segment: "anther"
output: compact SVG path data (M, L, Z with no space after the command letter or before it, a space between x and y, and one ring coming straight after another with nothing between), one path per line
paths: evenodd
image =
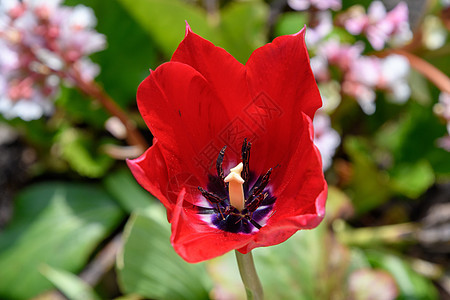
M222 164L224 159L225 151L227 147L225 146L224 146L219 153L216 163L216 167L218 176L221 180L225 188L226 188L226 184L224 181L225 178L223 169Z
M222 199L216 195L207 191L201 187L198 187L199 191L202 193L203 197L207 199L210 202L215 205L217 209L221 215L223 220L225 219L222 210L218 204L224 200Z
M204 198L205 198L212 203L217 204L224 200L222 199L216 195L207 191L201 187L198 187L199 190L202 194Z
M247 181L248 183L249 175L249 161L250 155L251 143L246 141L248 140L245 138L242 146L241 153L241 157L243 164L243 168L242 177L246 183Z
M263 192L269 181L269 178L271 174L272 170L272 168L270 168L262 178L260 183L258 186L254 187L252 193L248 199L247 201L251 202L252 201L254 197L256 197Z
M254 197L251 201L247 201L246 206L247 210L252 213L258 208L263 201L267 198L268 194L269 193L260 193L255 199Z

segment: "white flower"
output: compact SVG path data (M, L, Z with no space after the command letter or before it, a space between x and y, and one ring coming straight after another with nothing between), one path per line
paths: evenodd
M92 81L99 72L99 67L90 60L87 55L105 48L105 36L96 32L93 27L97 24L93 10L83 5L72 7L59 6L63 0L24 0L20 2L16 0L0 0L0 112L7 118L19 117L28 121L52 113L53 109L52 99L56 96L59 90L60 78L70 81L75 65L83 81ZM64 81L67 85L71 83Z
M314 46L330 33L333 27L332 22L332 17L330 12L328 11L322 11L316 14L318 25L313 28L309 28L306 32L305 40L307 45L310 46Z
M334 156L336 149L340 143L340 137L338 133L332 128L329 116L323 113L318 112L315 116L313 122L315 136L314 138L314 142L321 154L323 165L324 170L328 169L331 165L332 161L332 157Z
M335 10L340 10L342 5L341 0L288 0L288 4L292 9L300 11L305 10L311 7L314 7L320 10L324 10L331 9L337 11Z

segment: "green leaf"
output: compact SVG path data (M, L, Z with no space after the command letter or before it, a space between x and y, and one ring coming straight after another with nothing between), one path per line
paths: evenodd
M445 124L441 123L432 110L432 104L422 105L416 102L410 102L405 113L398 118L389 122L379 131L375 137L376 143L391 152L395 163L400 164L410 164L414 165L424 160L428 161L436 174L439 175L450 176L450 153L441 148L437 148L436 140L446 134Z
M414 199L419 197L421 195L433 184L435 179L433 170L428 161L422 160L414 164L401 164L395 166L391 173L391 179L389 184L393 191L400 193Z
M155 41L161 48L167 57L170 57L184 37L185 27L185 21L188 21L191 27L195 29L195 32L199 34L203 37L215 43L219 42L221 38L215 31L212 21L207 21L206 12L199 7L184 2L179 0L118 0L119 2L141 26Z
M353 174L351 183L351 187L348 193L353 200L353 203L357 212L360 213L366 212L387 201L392 194L389 188L389 179L388 174L377 169L378 167L370 153L370 148L368 144L364 139L355 137L348 137L344 142L344 148L353 163Z
M145 298L158 299L207 299L211 284L207 276L204 263L190 264L177 255L170 243L170 226L167 221L162 206L154 205L150 208L133 214L127 224L124 235L124 244L123 251L118 255L117 262L118 280L123 292L127 294L138 294Z
M105 109L97 102L83 94L76 89L62 86L61 91L55 103L58 106L62 106L64 110L64 121L68 120L72 123L86 123L97 129L104 129L104 124L109 116Z
M220 16L208 16L204 10L197 6L189 4L179 0L118 0L150 35L161 48L167 57L170 57L184 37L185 27L185 21L188 21L193 31L216 45L224 48L238 60L242 62L246 61L253 50L266 42L265 25L269 11L267 4L259 0L231 3L221 10Z
M342 247L337 244L328 236L327 224L324 222L313 230L306 230L300 231L286 241L278 245L254 249L253 253L256 269L261 281L266 299L332 299L332 293L343 291L344 280L348 264L345 256L342 252ZM246 296L236 264L234 253L230 252L221 257L208 261L208 269L215 280L215 288L218 294L230 299L241 299ZM330 257L337 258L332 263Z
M20 193L16 200L15 213L14 219L2 233L0 237L0 298L10 298L27 299L51 288L52 284L38 271L45 264L58 269L76 273L83 267L94 250L122 220L123 213L114 201L102 190L92 185L57 182L46 182L29 187Z
M221 15L220 30L223 37L223 44L218 45L223 47L241 63L245 63L253 51L267 42L266 37L266 22L269 12L268 6L263 1L247 1L243 2L231 2L222 10ZM303 27L299 27L297 31L301 29Z
M327 228L325 223L323 223L313 230L301 231L296 234L286 242L272 247L258 249L254 251L255 258L258 269L266 295L267 299L326 299L327 287L323 280L319 285L318 279L324 271L326 266L326 250L325 241Z
M281 14L278 21L275 25L274 31L276 36L287 35L293 34L297 32L303 28L308 22L309 17L307 13L303 12L286 12L288 13Z
M62 292L69 300L99 300L101 299L89 285L77 276L69 272L58 269L53 268L47 265L43 265L41 269L42 274L50 281L54 284L56 288Z
M427 279L414 272L408 263L395 255L372 250L365 253L373 267L383 269L389 272L396 280L400 293L398 300L433 300L438 299L438 294L436 289L430 280Z
M57 142L60 147L61 155L69 164L71 168L78 172L80 175L94 178L104 175L114 162L112 158L105 153L99 151L100 146L94 145L94 139L85 131L78 130L74 128L68 128L66 129L62 129L61 133L57 136Z
M117 201L122 207L126 211L130 213L138 209L142 209L148 207L157 200L149 193L142 188L137 182L128 169L123 169L107 176L104 180L104 184L105 188Z

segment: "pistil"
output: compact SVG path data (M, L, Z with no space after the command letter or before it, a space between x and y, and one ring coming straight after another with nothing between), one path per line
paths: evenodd
M240 211L242 211L245 207L244 191L243 190L244 179L240 176L243 169L243 163L241 162L234 168L230 169L230 173L225 177L224 182L229 183L228 187L229 193L230 204L234 207Z

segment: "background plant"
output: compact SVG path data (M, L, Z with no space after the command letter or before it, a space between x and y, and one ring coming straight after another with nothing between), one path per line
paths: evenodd
M30 10L26 22L11 25L24 11L9 11L19 1L1 1L0 17L0 170L0 298L15 299L55 296L58 289L69 299L149 298L164 299L243 298L233 256L226 255L206 263L188 265L174 253L169 243L169 228L159 203L137 185L124 164L123 158L137 156L152 139L136 110L135 90L151 69L169 59L184 34L184 21L188 20L195 32L224 48L244 64L254 49L282 34L293 34L308 25L307 41L313 68L325 105L315 118L316 144L321 148L330 187L326 221L316 230L297 233L291 240L278 246L254 250L255 261L268 298L307 299L367 299L374 294L381 299L437 299L449 296L448 228L450 217L449 92L449 8L444 1L408 1L407 5L366 1L211 1L149 0L22 1L32 6L43 2L49 10ZM66 43L58 49L52 42L51 28L58 28ZM77 28L90 33L91 48L72 32ZM31 98L30 91L39 96L36 103L17 101ZM43 42L33 40L31 34L40 36ZM58 21L62 15L72 15L72 24L69 17Z

